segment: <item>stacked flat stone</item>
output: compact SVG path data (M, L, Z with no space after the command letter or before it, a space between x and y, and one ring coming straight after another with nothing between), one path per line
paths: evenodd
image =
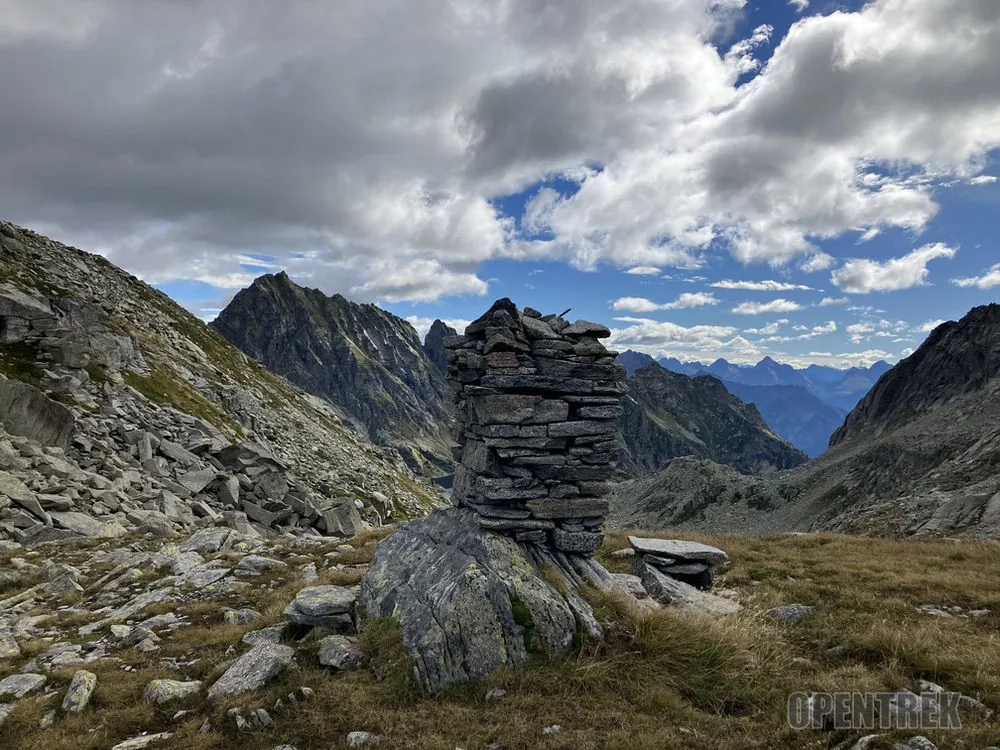
M728 556L723 550L707 545L691 541L656 539L630 536L627 540L636 554L634 565L636 575L643 576L644 566L651 566L661 573L702 590L710 589L715 580L717 567L728 562Z
M613 363L617 352L610 351L598 340L611 335L607 327L586 321L570 322L557 315L544 315L527 307L522 313L509 299L502 299L466 328L465 335L446 338L450 377L455 383L459 416L456 432L458 466L452 495L458 505L475 509L482 527L514 536L520 542L550 545L563 552L590 554L601 545L608 504L603 498L617 461L617 423L625 378L624 368Z

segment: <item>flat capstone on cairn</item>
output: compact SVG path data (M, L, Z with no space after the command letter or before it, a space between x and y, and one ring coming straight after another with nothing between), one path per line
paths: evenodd
M456 458L458 462L452 496L458 506L474 509L482 528L511 535L518 542L549 546L561 552L591 554L601 546L608 505L604 499L618 456L616 432L626 372L613 362L618 353L607 349L599 340L611 334L606 326L581 320L572 323L557 315L544 315L528 307L522 312L508 299L500 299L489 311L466 328L465 335L448 337L444 343L449 351L449 375L455 385L458 410Z

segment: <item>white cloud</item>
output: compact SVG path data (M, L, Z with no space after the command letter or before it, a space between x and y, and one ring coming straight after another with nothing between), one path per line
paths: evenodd
M698 325L686 327L669 322L662 322L649 319L623 317L615 320L632 324L624 328L613 328L608 344L618 350L630 349L648 353L655 357L674 356L684 359L696 357L713 359L723 355L744 361L757 355L758 351L752 344L738 336L735 328L727 326Z
M757 291L770 291L813 290L808 286L772 280L752 281L745 281L723 280L710 284L711 287L723 289Z
M875 331L875 327L871 324L867 323L860 323L858 324L851 324L846 327L847 332L853 334L858 334L871 333Z
M935 320L931 320L927 321L919 326L917 330L923 333L928 333L932 331L940 325L947 321L940 319Z
M828 321L827 323L814 326L810 328L807 326L793 326L794 330L803 332L796 336L782 336L772 335L762 340L766 342L775 342L782 343L786 342L808 340L820 336L835 333L838 329L838 324L834 321Z
M807 273L816 272L829 269L836 263L836 259L832 256L824 252L817 252L807 258L799 264L799 269Z
M660 305L646 298L636 297L622 297L615 300L612 305L612 309L619 311L640 312L651 312L661 309Z
M981 275L974 277L952 279L952 283L960 287L976 287L982 289L992 288L1000 285L1000 264L995 264Z
M800 304L780 298L767 303L746 302L739 305L732 309L733 313L744 315L753 315L769 313L791 312L801 310L802 306Z
M759 328L751 328L742 330L744 334L761 335L775 335L781 328L789 323L789 319L780 319Z
M372 279L365 283L351 288L350 292L362 298L374 294L379 298L392 302L405 300L422 301L434 301L444 294L482 296L488 292L488 284L472 273L464 273L448 269L434 259L414 260L404 265L394 264L390 261L378 261L369 265L374 271Z
M996 176L990 175L979 175L973 178L969 181L973 185L980 185L996 183L1000 179Z
M404 318L416 329L421 341L425 338L435 319L430 317L411 315ZM460 335L472 321L464 319L443 319L443 323L456 330Z
M869 367L876 362L882 360L890 361L894 358L892 354L882 350L875 349L865 350L866 351L843 353L836 355L845 365Z
M661 268L650 266L636 266L626 270L625 273L629 274L647 276L657 276L661 274Z
M801 13L807 8L808 8L810 0L788 0L788 4L795 8L796 12Z
M658 304L646 298L634 297L625 297L619 298L613 302L612 309L617 311L640 312L651 312L659 310L684 309L713 305L719 303L712 293L683 293L674 302Z
M841 267L832 273L831 280L836 286L849 293L864 293L902 290L926 284L929 273L927 265L931 260L942 258L950 259L955 256L956 250L942 243L927 244L899 258L894 258L881 262L865 259L849 259Z
M828 297L824 297L818 304L819 307L824 307L846 305L850 303L850 299L846 297L838 298Z

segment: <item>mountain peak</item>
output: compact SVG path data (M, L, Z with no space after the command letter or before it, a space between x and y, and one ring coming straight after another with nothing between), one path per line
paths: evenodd
M398 448L412 468L425 468L428 461L438 470L450 466L447 430L448 421L447 390L442 371L428 358L412 324L374 305L353 303L339 295L327 296L320 290L302 288L283 273L259 277L250 288L240 291L212 323L212 327L239 348L304 390L334 403L359 424L365 425L373 441Z
M884 373L868 394L847 417L844 424L831 438L831 447L850 437L869 432L880 433L887 429L904 423L954 398L978 389L1000 374L1000 304L990 304L974 308L958 322L950 322L939 325L912 355Z
M457 335L457 331L439 319L435 319L425 337L423 344L424 351L434 364L443 372L447 372L447 351L444 345L444 339L450 336Z

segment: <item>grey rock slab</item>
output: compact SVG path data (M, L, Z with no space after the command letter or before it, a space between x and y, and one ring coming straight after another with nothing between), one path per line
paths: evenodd
M196 532L186 540L178 545L178 549L183 552L215 553L226 547L227 543L234 532L226 528L205 528Z
M255 554L250 554L241 559L234 570L234 573L257 576L269 570L288 567L285 562L279 560Z
M715 615L736 614L741 608L738 603L725 598L703 592L688 584L666 575L653 566L647 564L639 557L635 559L634 570L641 580L643 587L653 599L683 611L697 611Z
M365 662L365 657L357 644L357 639L341 635L332 635L324 638L319 642L318 656L319 662L323 665L339 671L361 668Z
M171 701L180 700L199 693L202 686L201 681L181 681L169 679L157 679L148 683L144 691L144 697L147 701L158 704L163 704Z
M702 561L717 564L728 560L728 555L723 550L707 545L691 541L657 539L629 536L628 540L633 549L640 554L647 554L687 561Z
M238 609L231 609L224 612L224 621L230 624L239 625L245 625L253 622L261 617L261 613L255 610L248 608L242 608Z
M341 505L321 512L320 517L321 528L328 536L352 537L367 527L353 503L345 503Z
M68 511L66 512L51 512L50 515L57 526L77 534L88 537L97 537L103 535L105 523L84 513L76 511Z
M283 625L279 625L248 632L242 637L241 641L245 644L249 645L270 644L280 644L285 629Z
M166 741L172 737L174 733L168 732L161 732L159 733L141 735L124 741L113 746L110 750L142 750L155 744Z
M178 479L179 483L189 490L193 494L198 494L208 486L217 476L217 471L213 468L209 468L187 472Z
M80 713L87 707L98 682L98 678L95 674L85 670L80 670L75 673L65 694L61 706L63 711L69 713Z
M9 433L34 440L44 445L68 449L75 424L75 419L72 411L62 404L51 399L38 389L28 384L13 379L0 379L0 423Z
M289 621L300 625L313 626L335 626L354 621L356 614L358 591L357 587L351 587L332 585L305 587L299 591L294 599L283 612Z
M231 569L227 567L220 567L214 561L204 565L196 567L177 577L174 582L174 586L189 585L199 589L204 588L217 582L230 573Z
M356 731L348 733L346 737L347 746L351 748L368 746L377 744L379 741L379 737L372 733L364 731Z
M915 736L899 742L897 742L893 746L894 750L937 750L937 745L925 737L921 736Z
M605 338L610 336L610 331L606 326L588 321L584 320L579 320L559 331L564 336L588 336L596 338Z
M816 610L815 606L793 603L795 604L780 605L764 612L764 616L770 619L782 622L796 622Z
M254 647L236 660L216 682L208 690L209 699L215 700L259 689L287 668L292 662L294 651L291 647L275 644L263 643Z
M0 680L0 699L9 698L21 698L28 694L37 690L44 686L47 681L46 677L42 675L28 673L11 675Z
M21 655L21 651L19 645L13 634L5 630L0 630L0 660L15 658Z
M425 518L408 523L380 543L361 583L360 601L369 618L394 617L399 622L405 648L414 659L417 672L424 689L435 690L443 686L478 679L495 670L528 662L532 656L525 644L524 622L533 623L532 650L550 654L566 653L572 646L578 623L571 604L538 571L521 546L508 537L480 529L475 512L456 508L438 511Z

